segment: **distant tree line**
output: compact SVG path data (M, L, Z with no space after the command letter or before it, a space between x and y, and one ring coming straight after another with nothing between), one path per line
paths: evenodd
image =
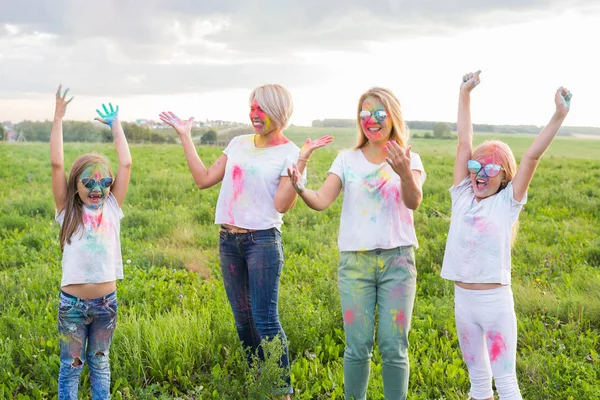
M529 125L502 125L480 124L474 124L473 128L475 132L504 133L513 133L538 134L543 126ZM350 119L325 119L321 120L312 120L312 127L324 127L347 128L356 127L356 120ZM574 133L596 135L600 135L600 127L571 127L563 126L559 131L559 135L570 135ZM410 129L427 130L433 131L435 136L434 130L438 122L434 121L405 121ZM448 125L451 131L456 131L456 123L443 123Z
M65 142L112 142L113 138L109 128L97 123L78 121L63 121L63 138ZM130 143L176 143L176 134L170 130L160 131L153 130L132 123L122 122L124 133ZM36 141L49 142L52 126L52 121L24 121L15 125L15 131L21 135L28 141Z

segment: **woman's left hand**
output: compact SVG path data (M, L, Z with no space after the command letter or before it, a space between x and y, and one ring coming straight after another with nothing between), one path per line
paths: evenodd
M112 129L114 122L118 120L119 116L118 115L119 107L117 104L116 109L114 109L112 103L109 103L109 110L104 103L102 107L104 111L104 115L100 110L96 109L96 111L101 118L94 118L94 119L111 127Z
M328 136L328 135L312 141L309 137L305 142L300 151L299 158L302 159L308 160L314 151L315 150L325 146L332 142L334 138L333 136Z
M401 179L412 179L411 164L411 159L410 152L411 146L409 146L404 150L397 142L393 141L388 141L385 147L388 157L385 159L395 172L399 175Z

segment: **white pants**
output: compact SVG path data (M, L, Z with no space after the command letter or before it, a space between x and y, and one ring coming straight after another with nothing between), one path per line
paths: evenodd
M512 291L509 285L489 290L469 290L461 288L455 285L455 313L457 332L462 353L468 368L471 385L470 396L474 399L486 399L493 396L492 381L493 376L500 400L522 399L518 385L516 374L516 364L517 324Z

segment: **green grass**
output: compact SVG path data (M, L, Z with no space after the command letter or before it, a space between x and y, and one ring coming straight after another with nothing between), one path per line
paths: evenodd
M126 276L119 284L119 320L111 352L114 399L213 399L260 398L273 378L272 363L264 367L262 375L247 369L223 286L218 261L218 227L212 224L219 187L201 191L194 186L181 148L176 145L136 145L131 148L134 161L130 191L125 202L121 240ZM557 138L541 163L530 189L513 255L513 284L519 331L517 371L524 399L600 399L600 207L600 179L599 141ZM54 215L47 144L0 145L0 361L0 399L55 399L59 361L56 322L61 268L57 226ZM284 218L283 234L286 260L281 286L280 309L282 324L290 342L294 388L298 399L342 399L344 335L336 279L338 254L336 241L341 204L340 198L328 209L318 214L300 202ZM450 216L450 194L454 140L415 139L412 144L421 155L428 174L422 205L415 214L417 232L421 247L417 250L418 290L410 337L411 374L409 399L466 399L470 383L461 357L454 326L452 285L439 277ZM354 145L354 130L291 128L286 132L297 143L331 133L337 138L333 147L313 155L308 180L313 187L321 182L338 150ZM84 152L96 151L117 162L111 144L72 144L65 147L67 165ZM375 350L368 399L382 399L381 358ZM520 157L534 136L501 135ZM220 155L220 148L199 148L203 160L210 163ZM89 378L82 379L81 398L89 399Z

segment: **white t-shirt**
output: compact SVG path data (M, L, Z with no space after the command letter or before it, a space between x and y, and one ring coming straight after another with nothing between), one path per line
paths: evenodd
M518 219L519 214L527 199L526 193L520 203L513 199L513 187L511 182L501 192L477 202L468 176L459 185L449 188L452 200L452 215L442 268L441 275L445 279L467 283L498 283L506 285L511 283L511 244L512 228Z
M402 201L400 176L396 174L388 163L374 164L367 160L361 150L347 150L338 155L328 172L337 175L341 180L344 193L341 216L338 243L340 251L360 251L376 249L387 249L410 245L418 247L413 218L413 211L407 208ZM421 186L426 179L426 175L419 155L411 152L411 170L421 171Z
M109 193L105 203L98 209L83 208L83 230L81 227L71 238L71 244L65 243L62 260L62 276L61 287L72 284L108 282L123 278L123 267L120 243L120 220L124 216L113 194ZM65 214L64 208L55 220L62 226Z
M275 227L279 230L283 223L281 214L275 208L274 199L281 177L288 176L287 168L297 161L300 149L292 142L265 148L257 148L254 144L254 134L234 137L223 152L227 157L225 173L217 202L215 224L227 224L246 229L264 230Z

